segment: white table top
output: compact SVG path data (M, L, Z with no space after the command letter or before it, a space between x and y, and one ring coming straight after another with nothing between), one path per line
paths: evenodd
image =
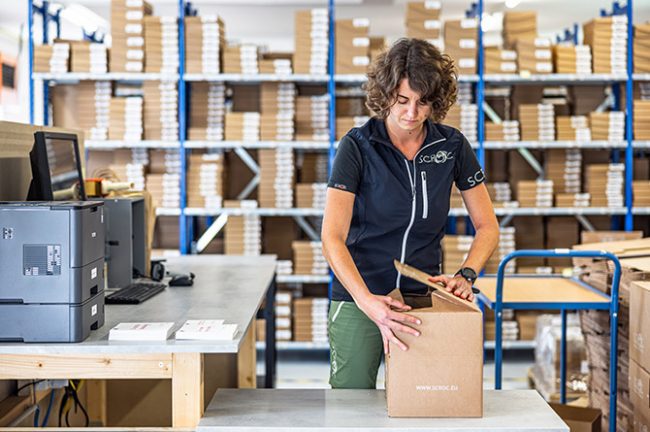
M386 409L385 391L379 390L321 390L235 389L218 389L197 429L198 432L234 431L245 432L271 431L338 432L344 429L359 432L381 431L386 432L411 431L516 432L568 432L569 428L535 390L484 390L484 416L480 418L389 418Z
M275 256L246 257L219 255L189 255L167 259L166 268L172 272L193 272L196 276L193 287L168 287L162 292L138 305L105 305L105 325L92 333L84 342L67 344L59 343L0 343L0 354L134 354L188 352L213 353L237 353L244 333L256 315L274 275L276 263ZM174 322L174 332L188 319L221 319L238 325L238 331L233 341L175 341L172 336L167 341L108 341L108 334L111 328L121 322Z

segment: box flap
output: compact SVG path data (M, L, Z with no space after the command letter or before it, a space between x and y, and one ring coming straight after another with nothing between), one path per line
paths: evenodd
M461 305L473 310L480 312L480 310L477 305L472 302L457 297L451 293L447 292L443 286L429 281L428 278L432 276L415 268L402 263L397 260L394 260L395 268L403 275L418 281L434 289L433 294L438 296L455 304Z

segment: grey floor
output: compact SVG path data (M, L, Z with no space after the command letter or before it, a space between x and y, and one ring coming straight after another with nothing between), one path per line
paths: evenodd
M329 374L329 360L327 351L284 351L278 353L278 359L276 383L276 388L329 388L328 380ZM503 379L503 389L528 389L527 371L534 361L532 350L506 352L504 356ZM484 370L484 387L488 389L494 387L494 363L489 355L486 359ZM264 375L263 351L258 351L258 375ZM384 388L384 368L380 367L377 383L377 388Z

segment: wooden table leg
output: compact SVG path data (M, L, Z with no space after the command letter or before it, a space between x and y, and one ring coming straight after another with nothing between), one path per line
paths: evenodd
M172 380L172 427L185 427L196 428L204 411L203 363L203 355L199 353L174 353L173 357Z
M244 336L242 340L237 358L238 380L238 388L256 388L257 380L256 348L255 325L254 320L249 326L247 333Z
M106 380L88 380L86 383L86 391L88 404L87 407L90 424L92 426L107 426L107 384Z

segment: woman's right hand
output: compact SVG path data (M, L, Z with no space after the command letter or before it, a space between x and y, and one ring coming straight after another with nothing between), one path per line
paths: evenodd
M381 333L384 347L384 354L388 354L389 350L389 344L393 343L406 352L408 348L400 339L396 337L395 332L400 332L410 334L415 336L419 336L420 332L405 323L420 325L421 321L417 318L403 312L411 311L411 307L391 297L371 294L356 305L377 325Z

